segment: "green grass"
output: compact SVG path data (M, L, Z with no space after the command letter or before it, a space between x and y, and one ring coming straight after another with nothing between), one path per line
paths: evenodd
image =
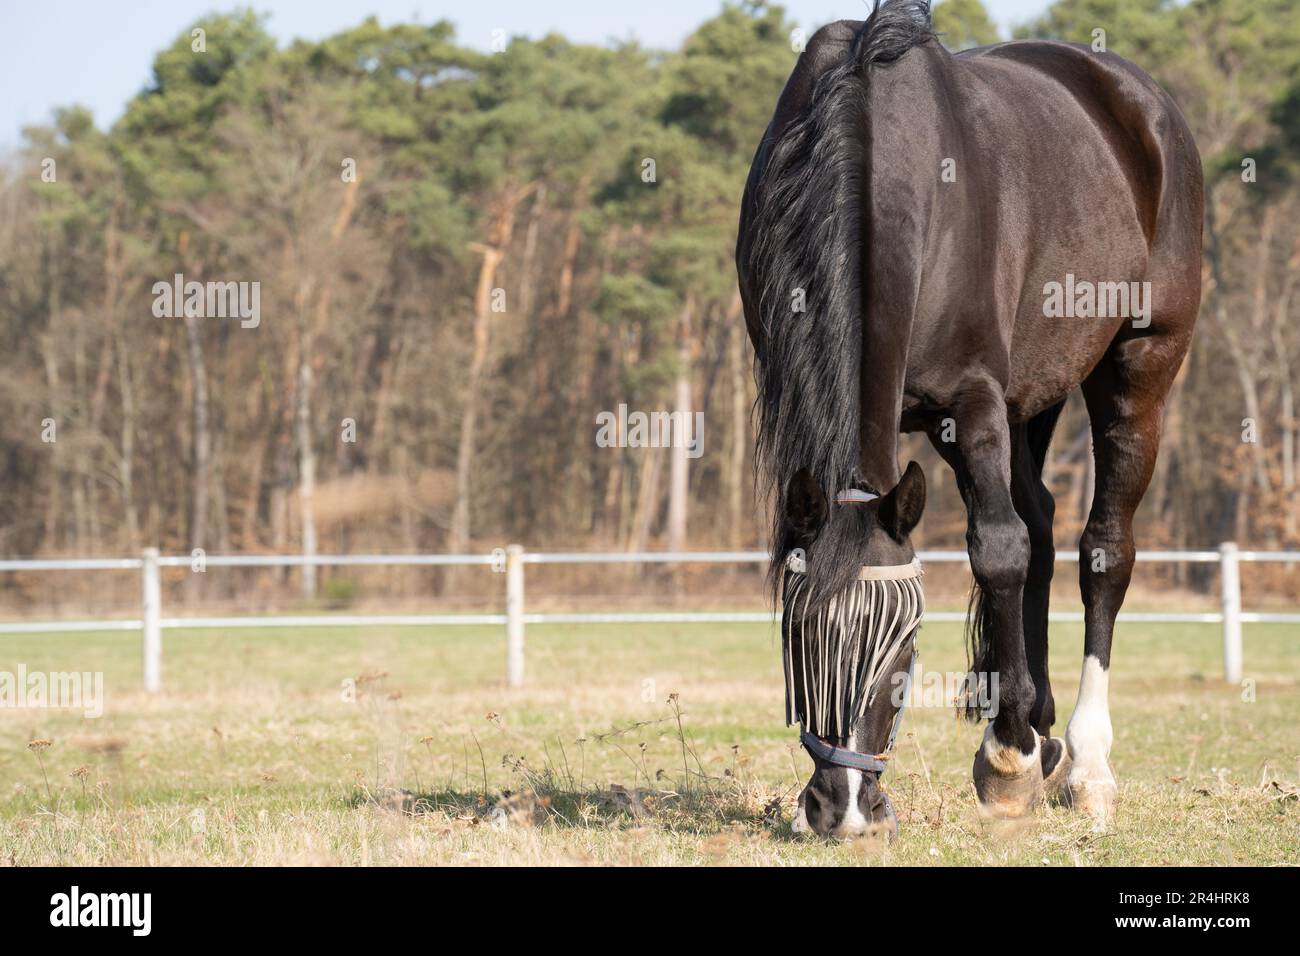
M0 670L103 671L106 701L102 719L67 711L0 709L0 864L453 864L457 863L832 864L1299 864L1300 684L1295 626L1247 625L1245 671L1255 682L1253 703L1221 681L1219 630L1213 625L1121 625L1112 674L1113 764L1121 786L1117 820L1104 834L1066 808L1046 808L1026 824L993 824L978 817L969 768L980 732L944 707L910 709L887 781L903 822L899 840L832 844L795 839L788 822L809 762L782 721L778 641L768 626L533 626L528 631L528 686L504 689L502 628L361 628L165 632L164 694L152 698L140 691L140 643L133 634L23 636L0 638ZM1055 625L1052 670L1061 734L1076 697L1082 626ZM965 666L958 624L929 624L922 630L922 668L955 672ZM676 694L688 749L685 759L669 694ZM344 700L344 681L360 677L354 701ZM27 746L38 737L52 742L38 753Z

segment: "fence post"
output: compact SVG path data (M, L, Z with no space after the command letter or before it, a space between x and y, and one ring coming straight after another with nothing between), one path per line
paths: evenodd
M147 548L143 550L142 575L143 670L145 691L156 694L161 688L161 666L162 648L161 625L161 597L159 573L159 549Z
M525 668L525 654L524 650L525 634L524 620L525 588L523 546L511 543L506 550L507 681L509 687L517 687L523 684Z
M1223 650L1225 681L1238 685L1242 678L1242 646L1241 599L1238 548L1234 542L1223 542L1220 547L1223 629L1224 646Z

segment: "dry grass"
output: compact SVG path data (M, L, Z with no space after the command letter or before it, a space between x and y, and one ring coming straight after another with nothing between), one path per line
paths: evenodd
M151 699L139 691L139 640L130 635L53 635L4 639L0 669L104 671L107 701L102 719L49 710L0 710L0 862L16 864L826 864L1173 864L1300 863L1297 835L1300 703L1295 627L1250 625L1245 659L1256 700L1219 682L1218 632L1214 626L1135 625L1120 629L1113 676L1114 762L1121 785L1119 819L1105 834L1066 809L1050 808L1023 825L994 825L978 818L969 773L979 731L941 708L911 710L888 779L903 824L900 840L841 845L799 840L789 830L791 807L809 765L782 720L777 642L765 626L531 627L528 688L509 693L500 684L504 653L499 629L356 628L307 631L167 632L164 695ZM1061 724L1068 718L1077 686L1080 628L1062 625L1054 631L1053 669ZM922 634L923 669L956 671L963 664L958 625L932 624Z

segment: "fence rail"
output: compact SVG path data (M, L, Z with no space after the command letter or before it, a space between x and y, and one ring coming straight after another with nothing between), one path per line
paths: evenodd
M767 622L773 619L769 612L658 612L528 613L525 609L525 566L531 564L644 564L648 563L767 564L768 553L755 551L704 552L527 552L518 544L484 554L304 555L264 555L162 556L156 548L146 549L139 558L54 559L0 559L0 572L135 570L141 571L141 618L120 620L0 622L0 634L108 631L139 631L142 635L144 688L152 693L162 690L162 632L167 629L405 625L422 626L505 625L507 684L519 687L525 680L525 625L534 624ZM160 568L193 566L199 560L204 567L411 566L489 566L505 576L505 613L452 614L195 617L162 618ZM1236 684L1242 677L1242 625L1248 623L1300 623L1300 614L1242 611L1240 588L1240 562L1300 562L1300 551L1239 550L1233 542L1225 542L1216 550L1138 551L1138 562L1216 563L1220 566L1221 610L1217 612L1121 612L1119 621L1173 623L1222 623L1225 680ZM918 555L924 563L965 563L968 553L956 550L922 550ZM927 620L961 621L961 612L927 612ZM1083 621L1081 612L1051 612L1050 621ZM1057 563L1078 563L1078 553L1063 553L1056 556Z

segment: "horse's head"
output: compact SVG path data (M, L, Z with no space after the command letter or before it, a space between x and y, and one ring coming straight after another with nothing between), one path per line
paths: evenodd
M803 728L803 740L816 766L800 797L794 829L842 838L858 837L879 826L891 831L897 824L879 780L884 764L875 756L886 751L900 705L922 607L918 567L909 535L923 513L926 486L921 468L912 462L895 488L879 496L856 489L830 500L805 471L790 480L784 499L785 532L779 554L788 557L784 571L783 645L789 720Z

